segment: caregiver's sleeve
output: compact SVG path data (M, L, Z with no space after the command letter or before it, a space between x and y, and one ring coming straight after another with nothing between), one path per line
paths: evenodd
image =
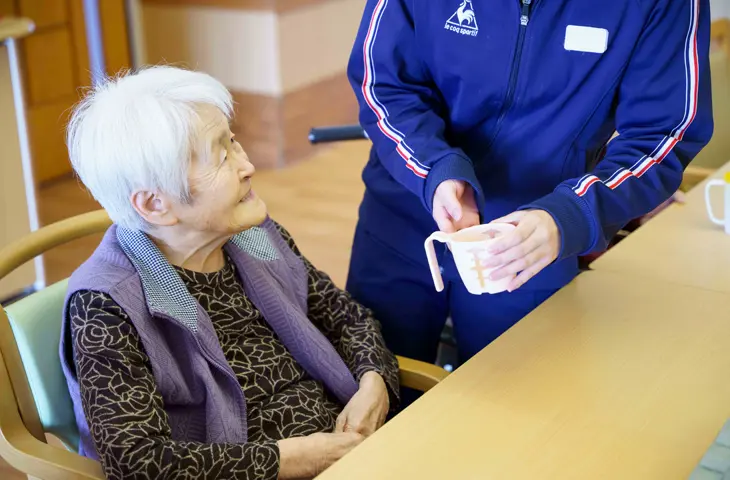
M545 210L552 215L560 232L562 242L559 259L605 250L618 231L629 222L650 212L667 200L678 190L685 170L692 160L710 140L714 128L712 107L709 58L710 28L710 10L708 0L642 2L653 9L623 73L616 98L616 128L619 135L608 143L605 156L592 171L582 177L565 180L551 193L521 208Z
M279 451L276 443L214 444L173 441L161 395L158 391L148 358L141 344L139 335L126 314L109 296L99 292L83 291L75 294L70 303L71 330L74 354L84 413L106 477L110 479L196 479L200 478L277 479L279 469Z

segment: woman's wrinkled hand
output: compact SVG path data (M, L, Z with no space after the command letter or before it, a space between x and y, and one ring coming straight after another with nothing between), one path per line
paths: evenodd
M364 437L358 433L350 432L343 433L316 433L306 437L292 438L279 441L280 463L279 480L295 479L310 479L316 477L362 442Z
M390 407L387 387L382 377L374 372L367 372L361 379L359 389L342 411L336 422L335 433L342 432L355 432L366 437L372 434L383 425Z

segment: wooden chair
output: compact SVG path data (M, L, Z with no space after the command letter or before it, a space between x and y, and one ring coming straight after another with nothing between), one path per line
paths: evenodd
M11 466L33 478L52 479L104 479L100 464L77 454L79 434L76 428L72 405L58 355L63 303L67 286L66 279L5 307L0 306L0 422L0 454ZM50 249L87 235L104 231L112 224L105 211L100 210L68 219L45 227L0 250L0 280L21 265ZM446 377L447 372L434 365L399 357L402 385L426 392ZM53 434L66 448L55 447L47 442L46 434Z

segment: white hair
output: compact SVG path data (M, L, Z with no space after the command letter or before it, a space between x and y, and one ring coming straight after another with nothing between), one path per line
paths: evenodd
M188 172L194 146L198 117L197 110L202 106L215 106L230 120L232 113L232 98L227 89L218 81L207 74L168 66L155 66L107 80L95 87L74 109L67 131L67 143L72 166L81 180L115 223L131 229L145 230L146 224L133 207L129 198L134 191L143 190L163 192L181 201L189 200Z

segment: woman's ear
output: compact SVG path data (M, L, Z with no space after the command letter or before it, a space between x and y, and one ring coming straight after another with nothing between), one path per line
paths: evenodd
M168 196L149 191L141 190L131 193L130 200L133 207L142 218L151 225L160 226L169 226L177 224L179 220L172 210L172 203Z

